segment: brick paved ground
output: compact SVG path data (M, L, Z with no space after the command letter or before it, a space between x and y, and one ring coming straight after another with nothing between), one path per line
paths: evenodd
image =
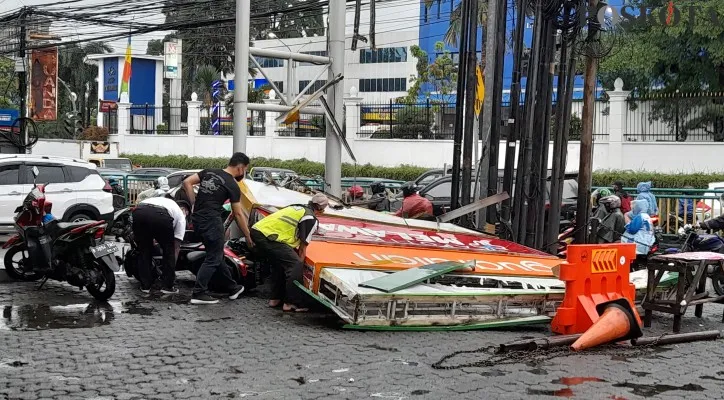
M447 333L417 332L365 332L340 330L334 317L323 313L293 315L266 308L263 298L249 297L212 306L194 306L186 304L193 281L187 276L181 281L182 294L168 298L141 296L136 283L119 274L118 290L109 306L94 304L88 294L63 284L50 282L38 293L30 283L0 282L0 399L215 399L238 398L265 399L498 399L572 397L586 399L609 399L668 398L711 399L724 398L724 347L722 341L669 346L638 356L619 354L579 355L545 361L456 370L434 370L431 365L445 355L458 350L469 350L527 337L543 337L547 328ZM721 328L722 305L711 305L705 308L705 319L697 320L691 313L685 320L683 332ZM670 330L671 318L657 318L647 336ZM475 361L484 357L480 354L456 357L452 363Z

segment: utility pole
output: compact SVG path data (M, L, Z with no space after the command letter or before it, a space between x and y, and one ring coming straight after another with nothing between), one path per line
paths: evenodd
M19 40L19 47L18 56L20 59L21 68L17 68L20 100L20 116L21 120L20 127L20 135L26 144L28 142L27 133L25 127L25 119L27 116L27 79L26 46L27 32L26 28L27 22L27 15L30 13L26 7L23 7L20 12L19 21L20 25L19 30L20 35Z
M329 82L333 81L337 75L344 75L346 3L342 1L330 1L328 19L328 53L332 61L328 75ZM342 193L341 184L341 143L334 131L332 124L327 123L326 128L325 178L326 183L331 194L341 197ZM331 87L327 92L328 102L334 118L339 126L344 126L344 86L342 82Z
M250 4L251 0L236 0L235 66L235 75L234 80L235 88L233 110L234 110L233 127L233 152L246 152L247 131L248 89L248 85L250 22Z
M497 151L493 149L493 125L496 125L494 108L497 106L494 102L495 97L493 93L495 89L498 56L496 43L499 26L505 26L505 19L500 20L499 6L508 0L488 0L488 19L483 34L485 38L485 67L483 72L486 91L480 118L482 141L482 151L477 165L480 182L478 197L482 198L488 196L488 185L490 181L490 169L494 163L497 172ZM488 221L486 208L478 210L477 221L477 227L482 230Z
M462 0L461 11L461 28L459 54L458 77L456 95L456 109L455 124L452 171L451 200L451 209L455 209L459 207L461 168L461 157L463 137L465 88L465 81L467 64L463 55L467 50L469 33L468 35L470 12L469 14L471 0Z
M169 128L170 132L179 133L181 130L181 118L182 96L182 87L183 79L182 60L183 44L181 39L173 39L172 42L176 43L177 61L177 77L170 79L169 111Z
M461 201L462 205L466 205L470 203L472 192L472 179L473 171L472 166L473 140L474 136L477 132L474 129L474 110L476 83L477 43L477 0L471 0L469 3L468 15L468 32L467 49L465 61L466 65L465 88L465 104L464 143L463 147Z
M516 15L515 20L514 43L515 48L512 79L510 93L510 115L508 120L509 124L508 136L506 142L506 151L503 182L503 190L509 193L513 193L513 184L515 172L515 163L516 147L520 129L520 121L522 117L520 112L521 72L524 45L523 36L525 24L525 13L527 1L523 0L518 0L516 4ZM512 214L511 209L513 199L510 198L502 202L501 209L501 218L504 223L510 223ZM522 201L519 197L515 202Z
M582 244L587 242L590 207L593 146L593 131L595 99L595 92L597 77L597 61L589 51L586 57L586 62L584 80L584 92L582 118L582 130L580 150L576 223L578 231L575 236L576 243ZM598 29L591 21L596 19L597 15L589 15L589 37L593 37L598 32L591 32L591 29ZM589 10L597 10L598 0L588 0Z
M533 133L535 122L535 103L538 84L539 69L544 22L542 0L535 0L535 18L532 48L526 84L525 107L525 123L521 128L521 142L515 193L516 198L515 230L518 243L524 243L527 238L528 208L532 193L530 191L532 157L533 149Z

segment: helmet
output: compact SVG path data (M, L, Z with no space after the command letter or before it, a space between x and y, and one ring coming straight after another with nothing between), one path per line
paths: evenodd
M375 194L384 193L386 187L384 183L384 182L379 181L371 184L370 187L372 194Z
M406 182L402 187L403 197L408 197L418 192L420 188L416 186L414 182Z
M169 191L170 189L168 178L167 178L163 176L157 178L157 183L158 187L157 188L164 191Z
M363 187L356 185L349 188L348 191L349 196L353 199L357 199L362 197L364 193Z

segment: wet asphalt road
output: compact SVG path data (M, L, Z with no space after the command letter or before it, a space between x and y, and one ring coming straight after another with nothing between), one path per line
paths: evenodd
M620 350L498 365L447 370L436 370L430 366L446 355L459 350L471 350L524 338L548 336L547 327L497 331L455 332L363 332L341 330L335 316L326 313L290 314L266 308L263 293L211 306L194 306L187 304L193 282L192 275L179 275L181 294L171 296L141 295L136 282L118 274L118 292L108 304L95 303L88 293L58 282L48 282L41 291L34 291L35 284L0 281L0 399L328 399L513 399L534 398L629 399L652 398L724 399L724 341L691 343L646 349L637 354ZM684 320L682 332L721 328L722 305L706 305L703 319L694 318L692 310ZM657 335L671 330L672 319L659 316L645 335ZM455 356L447 365L485 360L484 353Z

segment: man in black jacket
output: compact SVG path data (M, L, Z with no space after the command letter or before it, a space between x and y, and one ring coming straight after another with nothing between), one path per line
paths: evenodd
M724 229L724 213L715 218L705 221L701 222L697 225L700 229L707 230L718 231ZM724 193L720 198L720 202L724 203Z

